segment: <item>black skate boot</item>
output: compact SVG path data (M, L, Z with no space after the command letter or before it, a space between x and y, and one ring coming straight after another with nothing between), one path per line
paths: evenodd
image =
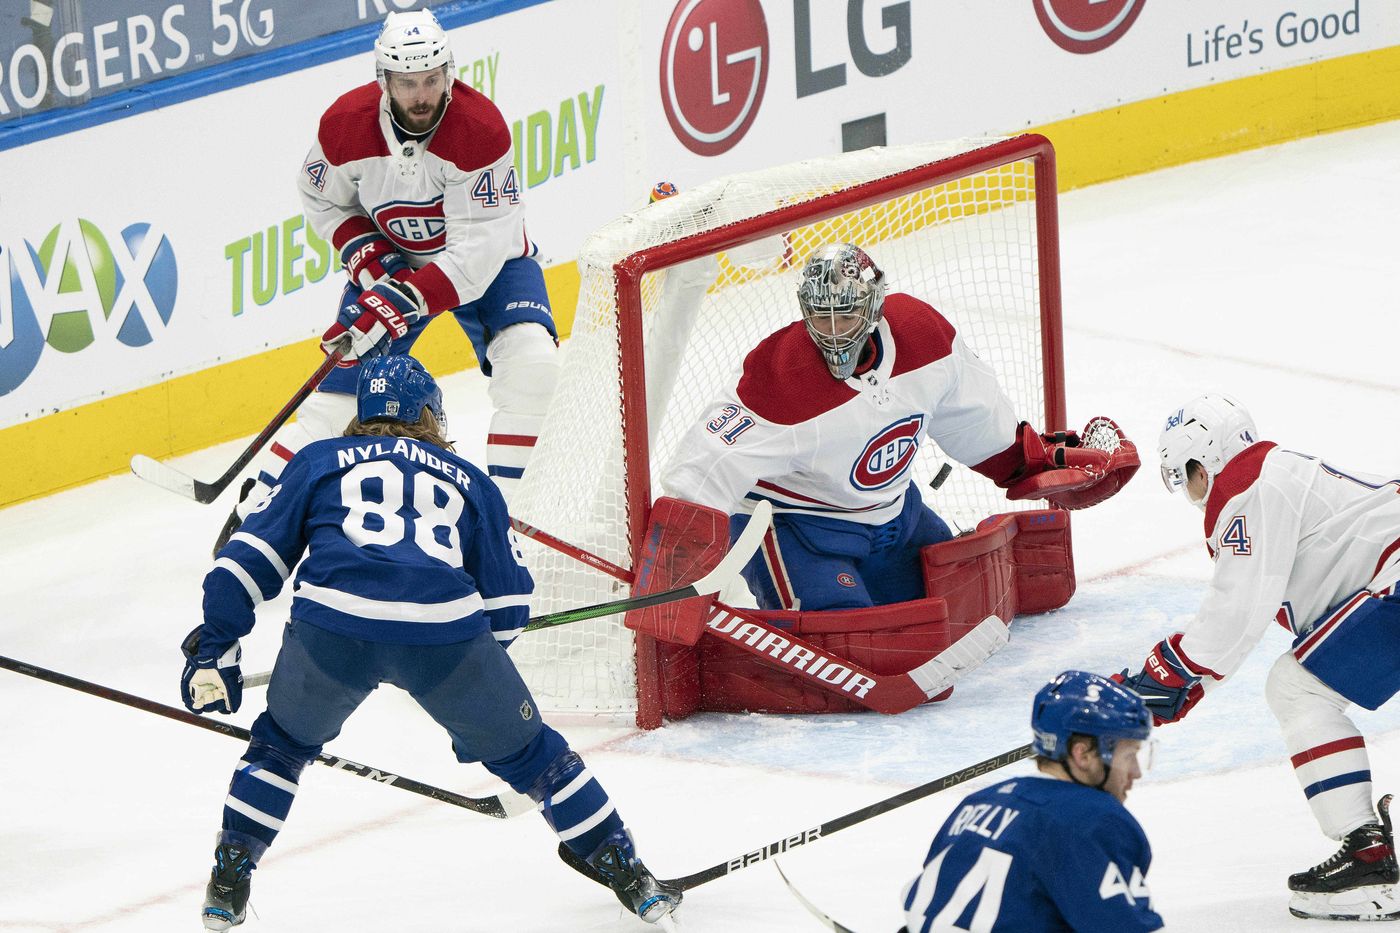
M630 837L625 831L612 834L587 860L587 864L604 884L612 889L621 903L647 923L657 923L674 912L682 900L682 892L678 889L664 885L657 880L634 853Z
M1348 834L1336 854L1307 871L1290 876L1288 886L1295 893L1289 911L1297 917L1342 920L1372 920L1400 918L1400 892L1395 888L1400 881L1400 868L1397 864L1390 811L1393 795L1387 794L1378 803L1380 822L1363 825Z
M202 914L203 923L206 930L225 931L244 922L250 891L252 866L249 849L227 843L222 843L216 847L215 862L207 888Z

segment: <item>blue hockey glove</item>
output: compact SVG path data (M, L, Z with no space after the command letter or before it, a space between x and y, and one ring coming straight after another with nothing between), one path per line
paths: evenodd
M415 286L404 280L388 278L362 293L355 302L342 308L335 323L326 331L321 340L322 350L330 355L346 334L350 334L350 346L344 353L342 362L347 365L357 360L372 358L386 353L392 340L407 334L409 326L425 314L425 301Z
M1178 633L1158 643L1148 657L1141 672L1130 676L1127 668L1111 678L1125 685L1139 694L1154 717L1154 725L1176 722L1183 718L1204 695L1200 676L1191 673L1180 651Z
M241 704L243 681L240 664L242 647L237 639L230 646L201 646L202 626L196 626L184 639L181 648L186 660L181 682L182 701L189 710L196 713L213 712L229 714L237 711Z

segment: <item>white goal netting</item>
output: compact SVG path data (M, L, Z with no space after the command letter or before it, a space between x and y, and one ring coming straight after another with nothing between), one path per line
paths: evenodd
M1054 249L1053 173L1041 172L1048 192L1037 194L1035 160L1048 161L1048 144L1037 136L871 149L718 179L620 217L592 235L580 255L581 290L571 337L564 343L559 388L511 511L518 518L623 567L632 567L636 516L643 515L656 493L656 479L682 436L762 338L799 317L795 299L798 269L812 252L828 242L849 241L862 246L886 272L889 292L904 291L934 304L994 370L1023 418L1039 424L1059 415L1058 378L1045 372L1047 339L1052 361L1058 354L1058 291L1050 288L1048 321L1040 264ZM614 616L525 635L511 652L544 709L628 713L638 709L632 634ZM536 582L535 614L621 598L627 586L564 555L527 541L525 553ZM986 480L959 467L935 494L926 485L946 458L928 441L914 468L929 505L965 527L1010 504ZM740 243L712 253L705 246L721 239Z

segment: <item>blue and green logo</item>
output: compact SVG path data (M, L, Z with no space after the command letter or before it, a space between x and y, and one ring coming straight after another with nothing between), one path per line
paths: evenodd
M105 235L94 223L82 218L64 221L52 228L37 247L25 240L22 250L0 248L0 396L13 391L33 373L45 344L57 352L76 353L100 341L114 340L130 348L150 344L171 321L178 289L178 266L170 239L147 222L134 223L121 230L118 238Z

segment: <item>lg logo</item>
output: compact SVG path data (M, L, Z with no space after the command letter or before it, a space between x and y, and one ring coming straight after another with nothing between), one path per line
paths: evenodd
M1115 43L1127 32L1141 12L1146 0L1035 0L1035 11L1044 30L1055 44L1072 53L1087 54L1099 51Z
M714 156L726 152L741 140L756 118L765 90L769 58L769 40L762 7L758 0L685 0L674 11L663 38L660 74L663 107L673 131L682 144L699 155Z

